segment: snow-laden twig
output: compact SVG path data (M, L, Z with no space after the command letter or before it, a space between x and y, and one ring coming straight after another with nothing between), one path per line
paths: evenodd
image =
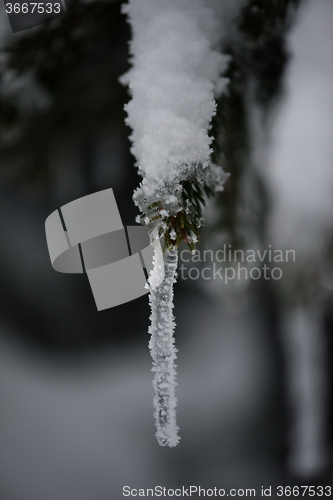
M226 87L227 81L223 76L229 58L221 53L219 45L220 27L215 18L214 11L201 0L129 0L123 7L123 12L127 14L132 30L132 39L130 43L130 55L131 69L121 77L121 82L129 87L131 99L125 107L127 114L126 123L132 128L131 147L142 181L134 193L133 198L141 213L137 221L150 226L155 231L151 241L159 239L165 252L165 278L157 288L153 284L159 277L156 252L154 270L150 277L151 333L150 348L154 363L155 378L154 382L155 394L154 401L157 430L156 436L160 445L173 447L177 445L179 441L175 410L177 401L175 396L176 376L175 366L176 350L174 346L173 287L177 265L177 247L184 240L193 251L203 222L202 208L206 199L221 189L226 177L222 168L211 163L212 138L209 134L212 118L216 112L215 98Z
M173 335L175 327L173 311L173 285L176 280L176 273L178 258L178 251L167 251L165 255L165 276L163 282L155 289L151 288L150 295L151 317L150 315L151 325L148 330L151 335L149 346L153 362L153 370L155 373L153 384L155 392L154 399L155 416L157 429L156 436L158 443L163 446L175 447L179 442L178 427L176 421L176 409L177 399L175 395L176 379L176 367L175 362L177 350L174 345L174 339Z
M216 111L215 97L225 88L227 80L221 76L226 67L228 58L217 49L220 27L214 17L214 12L200 0L130 0L128 4L123 4L123 10L128 16L133 32L130 48L132 68L120 78L122 83L128 85L132 98L125 108L128 115L126 122L132 129L131 139L132 143L131 150L136 159L140 174L144 179L134 195L134 201L143 213L147 213L147 207L157 201L171 217L184 208L181 182L195 179L205 183L206 176L215 177L215 169L210 170L210 159L212 138L209 134L210 122ZM224 172L220 167L218 175Z

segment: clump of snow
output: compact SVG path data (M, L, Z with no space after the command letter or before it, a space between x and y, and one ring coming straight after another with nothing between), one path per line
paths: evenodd
M228 58L215 49L221 27L216 23L213 11L198 0L131 0L122 9L128 16L132 27L133 35L130 47L132 69L121 78L121 82L128 85L133 99L125 106L128 115L127 123L132 129L132 152L136 159L138 168L143 180L134 195L134 200L141 210L154 201L161 201L162 206L173 213L181 208L181 181L195 179L216 174L216 168L210 171L211 138L208 133L211 120L216 111L215 96L224 89L227 80L221 76L226 66ZM216 176L221 178L223 171L219 167L220 173Z

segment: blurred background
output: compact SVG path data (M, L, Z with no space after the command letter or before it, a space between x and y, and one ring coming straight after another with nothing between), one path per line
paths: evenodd
M131 153L123 107L130 97L117 80L128 68L129 27L121 11L121 1L81 2L66 15L39 27L12 34L4 6L0 3L0 295L0 500L102 500L122 498L122 487L145 488L160 485L170 488L199 484L205 488L252 488L301 485L332 485L333 332L333 87L333 3L329 0L248 0L224 2L205 0L221 22L221 50L230 54L228 90L219 100L211 132L214 137L214 161L231 174L222 193L206 208L206 226L198 248L218 250L225 244L237 249L295 249L296 262L283 263L282 279L230 282L179 279L175 288L176 342L178 350L178 421L182 443L173 449L159 447L154 437L152 372L148 344L149 309L147 296L109 310L97 312L86 276L57 273L52 269L45 240L44 221L53 210L77 198L112 186L124 225L133 225L137 211L130 196L139 182Z

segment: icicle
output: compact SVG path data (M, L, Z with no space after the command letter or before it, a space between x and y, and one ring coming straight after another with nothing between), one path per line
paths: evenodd
M283 345L286 356L286 365L288 385L287 389L292 415L292 425L290 435L290 451L289 466L292 472L300 477L312 477L323 473L328 464L328 450L325 443L328 425L324 418L327 413L327 394L325 366L325 344L323 332L321 327L322 317L321 306L309 304L305 307L298 307L283 314Z
M177 399L175 395L176 379L176 367L175 362L177 350L174 345L174 339L173 335L175 327L173 311L173 285L176 280L176 273L178 258L178 251L167 251L165 255L165 276L163 282L157 287L150 290L151 324L148 331L151 335L149 346L153 362L153 367L152 371L155 373L153 384L155 392L154 399L155 416L157 429L156 436L158 443L162 446L174 447L179 443L178 428L176 421L176 409Z

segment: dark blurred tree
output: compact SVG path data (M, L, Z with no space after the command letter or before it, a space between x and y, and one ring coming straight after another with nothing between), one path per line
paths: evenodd
M252 155L253 151L253 107L258 108L263 128L268 125L269 118L283 92L283 76L290 57L286 44L286 37L295 17L296 10L302 0L249 0L244 4L227 36L224 40L222 50L230 56L230 63L225 75L229 80L228 88L218 101L217 115L213 118L214 152L214 161L222 166L230 175L223 192L218 195L218 204L221 214L217 224L217 230L225 230L227 243L231 243L234 248L242 247L256 239L260 241L264 236L267 213L269 209L268 197ZM244 183L252 184L247 188L251 193L250 197L245 195Z
M65 138L75 141L79 137L85 142L87 136L97 134L106 127L121 127L124 120L123 106L126 99L126 92L118 82L118 77L128 68L126 43L129 37L129 30L124 18L120 13L120 2L97 2L89 4L79 4L70 12L62 17L16 36L9 37L2 51L4 61L0 77L0 85L7 73L13 74L13 80L19 80L26 75L33 75L35 84L43 91L48 98L49 103L40 109L33 107L29 109L22 108L16 94L0 96L0 126L4 133L0 151L3 165L10 169L18 162L19 168L7 173L18 182L27 183L42 179L47 182L51 166L48 160L48 153L52 144Z

